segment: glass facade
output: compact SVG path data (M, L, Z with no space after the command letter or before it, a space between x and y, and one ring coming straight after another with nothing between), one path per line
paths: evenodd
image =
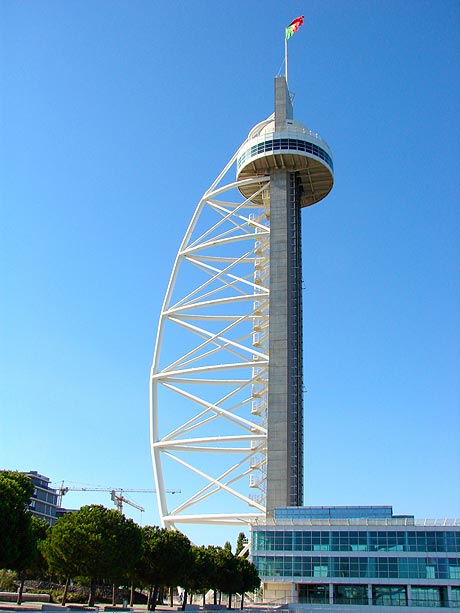
M460 553L460 532L450 531L441 531L409 530L405 531L383 530L374 531L368 530L343 530L339 531L323 530L294 530L290 531L258 530L253 534L253 551L276 551L333 551L342 552L346 551L381 552L443 552Z
M252 530L252 558L265 585L291 584L293 597L300 602L342 606L353 605L373 606L441 607L460 608L460 521L452 520L421 525L411 516L392 516L391 507L347 508L330 507L277 509L274 522L263 526L254 526Z
M418 606L443 607L448 606L447 591L445 587L428 587L425 586L421 587L412 587L412 606Z
M323 604L327 604L329 601L329 590L327 585L317 585L313 584L311 585L301 585L299 593L299 601L303 603Z
M246 149L237 159L237 168L238 170L249 160L253 157L268 152L278 152L299 151L314 155L327 163L332 170L333 168L333 162L331 157L324 149L313 143L299 139L289 138L274 139L261 142Z
M407 595L407 586L388 586L380 585L372 587L372 601L374 605L387 606L407 606L408 602Z
M320 576L329 578L340 577L378 579L458 579L460 567L460 558L394 557L349 557L275 556L253 554L253 560L258 569L261 576L274 577L316 577Z
M458 608L460 608L460 587L452 587L451 590L451 597L450 606Z
M340 585L333 585L333 600L335 604L369 604L367 585Z
M365 507L353 506L348 506L344 507L293 507L277 508L275 511L275 520L333 519L388 519L393 518L392 506L369 506ZM403 516L410 518L414 518L411 516Z

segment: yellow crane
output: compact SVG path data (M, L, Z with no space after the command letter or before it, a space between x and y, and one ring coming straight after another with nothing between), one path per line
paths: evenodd
M100 491L109 492L111 495L111 499L115 504L117 511L122 512L124 503L128 504L142 512L146 509L123 496L124 492L149 493L156 493L156 490L152 489L117 489L105 487L72 487L64 486L64 482L62 482L61 487L57 489L58 495L58 506L61 506L62 502L62 497L70 491ZM178 489L174 490L166 490L167 493L175 494L181 492L181 490Z

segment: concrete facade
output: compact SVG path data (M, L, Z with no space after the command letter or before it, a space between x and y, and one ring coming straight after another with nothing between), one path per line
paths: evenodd
M266 504L267 515L271 516L276 507L302 505L303 459L302 434L303 411L302 392L302 332L300 223L299 190L296 185L296 173L281 169L270 171L270 324L269 353L270 357L268 399L267 496ZM288 129L287 120L292 118L292 106L285 79L279 76L275 81L275 131L281 133Z

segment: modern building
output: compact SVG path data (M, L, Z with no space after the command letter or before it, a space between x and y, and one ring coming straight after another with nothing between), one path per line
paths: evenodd
M275 510L273 519L252 527L252 557L263 580L265 600L289 604L291 609L301 605L304 610L391 611L416 607L418 612L438 607L460 607L460 524L458 520L418 521L412 516L393 516L392 507L288 507Z
M30 471L26 473L30 478L34 488L29 507L29 509L33 515L45 520L51 525L55 523L59 517L62 510L59 504L59 495L57 490L49 486L50 478L40 474L36 471Z

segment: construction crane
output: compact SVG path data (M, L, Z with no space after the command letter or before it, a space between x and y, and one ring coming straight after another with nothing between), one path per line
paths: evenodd
M116 493L115 490L111 490L111 498L119 512L122 513L123 509L123 503L126 503L142 512L144 512L145 509L141 506L129 500L123 496L123 490L120 490L119 494Z
M150 489L121 489L115 490L114 488L100 487L70 487L64 486L64 482L62 482L61 487L57 489L58 497L58 506L61 506L62 502L62 497L70 491L98 491L109 492L111 495L111 499L114 503L117 509L121 514L123 511L123 502L143 512L146 509L126 498L123 494L125 492L148 493L156 493L156 490ZM171 494L180 493L182 490L166 490L166 492Z

